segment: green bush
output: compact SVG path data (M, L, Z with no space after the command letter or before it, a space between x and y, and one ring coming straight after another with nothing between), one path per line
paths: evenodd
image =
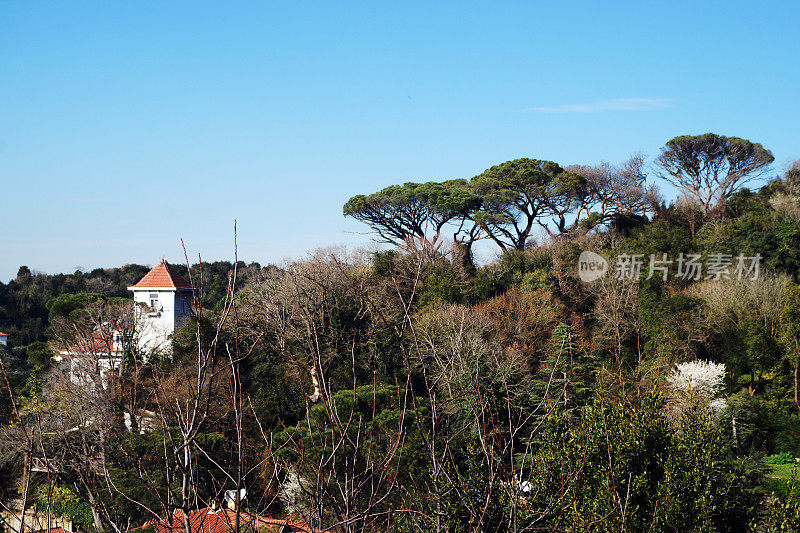
M777 497L773 495L769 502L765 531L771 532L795 532L800 531L800 484L796 476L792 476L789 482L788 491L786 497Z
M388 250L382 251L375 252L372 258L372 266L375 274L381 277L386 277L391 275L395 269L395 264L399 256L398 252L394 250Z
M795 463L795 460L791 453L786 452L782 452L775 455L765 457L763 460L766 464L778 465L789 464Z
M739 531L757 515L759 475L757 471L748 471L744 462L732 455L723 435L706 412L685 412L678 428L673 427L664 413L664 399L651 394L643 400L609 402L601 399L576 417L556 417L548 423L539 440L537 453L532 465L534 479L540 481L541 488L529 502L532 520L544 509L553 507L545 529L564 531ZM580 474L563 497L559 490L576 472ZM571 503L558 508L565 501Z
M83 530L91 532L95 532L92 510L90 504L84 501L74 492L68 486L55 486L49 494L50 508L51 512L55 515L70 519L76 524L80 525ZM48 502L48 491L46 487L40 487L36 504L36 508L38 512L42 512L46 511Z
M426 276L421 285L419 300L420 305L424 306L436 303L462 303L463 299L463 295L461 287L462 283L458 274L450 263L445 260L441 260L429 266Z

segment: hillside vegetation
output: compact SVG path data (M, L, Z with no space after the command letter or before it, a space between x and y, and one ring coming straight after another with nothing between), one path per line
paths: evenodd
M187 272L200 291L191 322L173 338L172 355L141 353L132 342L117 370L104 375L105 387L76 384L50 356L54 351L100 324L122 322L119 299L148 269L139 265L52 277L21 268L16 279L0 287L0 328L12 336L2 358L8 384L1 399L0 471L5 499L25 497L45 508L55 492L72 504L58 507L85 530L127 531L155 516L205 507L231 489L247 488L245 508L336 531L799 531L800 491L792 465L800 453L800 284L800 170L797 166L751 190L746 181L765 173L773 155L755 142L710 134L669 140L649 176L642 156L619 165L571 166L524 158L494 166L470 180L399 184L349 199L343 213L364 222L389 247L377 253L324 249L279 267L225 263L195 265ZM589 282L580 269L587 250L607 260L607 274ZM476 266L472 248L481 239L497 247L497 260ZM658 175L678 187L681 196L667 206L654 184ZM36 457L53 461L49 474L32 474L27 466ZM89 374L100 383L97 364Z

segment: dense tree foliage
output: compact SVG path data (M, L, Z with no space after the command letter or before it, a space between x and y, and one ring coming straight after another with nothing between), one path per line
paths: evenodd
M577 210L587 193L586 179L579 174L566 171L554 162L523 158L506 162L488 169L470 181L470 186L484 198L484 208L477 221L485 228L491 239L503 249L525 250L536 223L547 229L550 217L555 221L555 231L562 233L566 230L567 216Z

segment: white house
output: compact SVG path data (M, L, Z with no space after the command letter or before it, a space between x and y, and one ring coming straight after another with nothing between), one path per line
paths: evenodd
M170 351L169 341L172 334L183 326L190 317L193 300L193 292L191 284L187 281L166 261L163 260L136 284L128 288L133 294L134 301L138 304L135 312L140 313L137 320L140 328L139 339L139 348L144 353Z
M193 303L193 291L191 285L170 265L163 260L152 269L136 284L127 289L133 292L133 315L135 326L131 324L128 316L99 324L74 340L75 345L62 347L53 359L68 365L69 379L75 384L89 390L107 389L109 373L119 369L128 348L125 343L136 343L141 355L146 358L156 352L171 354L171 340L173 333L184 325L191 315L191 307ZM140 431L146 431L154 426L157 414L141 409L124 413L126 425L130 431L135 416Z
M136 330L134 340L138 345L140 353L145 357L155 352L169 353L171 349L171 337L174 332L185 324L190 315L193 296L191 285L164 260L152 269L136 284L127 288L133 292ZM124 321L117 323L105 323L96 327L91 334L79 339L75 345L61 348L55 358L58 362L66 360L70 365L70 374L73 381L78 382L94 375L92 371L93 365L97 365L105 387L107 371L118 368L123 359L125 350L124 339L126 332Z
M7 346L7 344L8 334L0 332L0 344Z

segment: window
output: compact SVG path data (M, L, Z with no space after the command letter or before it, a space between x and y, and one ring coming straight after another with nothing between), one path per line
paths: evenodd
M149 298L150 302L150 306L152 310L157 311L158 309L158 293L150 293Z

